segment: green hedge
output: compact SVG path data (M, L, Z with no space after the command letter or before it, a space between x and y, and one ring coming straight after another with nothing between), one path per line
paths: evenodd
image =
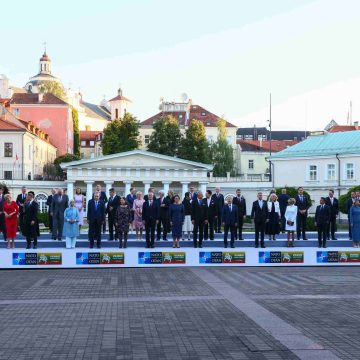
M48 213L44 212L45 213L41 213L39 212L37 216L39 223L43 223L45 227L49 227L49 224Z
M339 208L341 212L347 214L347 200L351 198L351 192L353 192L360 191L360 186L356 186L351 188L350 188L348 192L345 194L340 196L339 199Z
M287 190L287 194L291 197L289 198L295 198L298 193L298 192L297 188L293 187L280 187L275 189L276 193L277 197L278 196L282 193L282 189L286 188L285 189ZM312 200L310 194L304 190L304 196L309 200L310 204L313 204L314 202L314 200Z

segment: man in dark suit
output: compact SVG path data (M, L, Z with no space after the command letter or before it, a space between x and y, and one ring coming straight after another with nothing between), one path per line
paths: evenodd
M170 228L170 221L169 217L170 200L169 198L164 196L165 192L161 189L158 193L158 198L157 200L159 208L159 217L157 225L157 241L160 241L161 237L161 227L162 225L163 235L163 240L167 242L167 233L169 232Z
M210 234L210 240L214 240L214 225L216 222L218 218L219 214L217 205L213 197L212 198L212 194L211 190L207 190L205 196L206 194L206 198L204 200L205 203L207 208L207 220L208 220L206 224L204 224L204 240L208 240ZM221 213L220 216L221 218Z
M308 210L311 206L311 205L307 197L308 196L305 196L303 187L299 187L298 189L298 193L295 198L296 202L296 206L298 207L297 224L297 240L300 240L300 236L302 233L302 238L303 240L307 240L306 233Z
M51 195L49 195L47 199L46 204L48 208L48 213L49 229L49 233L52 234L53 230L53 219L51 210L53 198L56 193L56 190L54 189L51 190Z
M148 194L148 200L144 202L142 210L142 219L145 224L146 240L146 248L154 248L155 234L155 228L158 222L159 212L158 202L154 199L154 195L151 191Z
M145 196L144 194L144 201L148 201L149 199L148 194L149 196L149 193L152 193L153 195L153 200L155 201L157 200L155 194L155 189L151 187L148 190L148 192Z
M217 233L221 233L221 231L222 219L221 221L222 212L224 205L224 198L223 194L220 193L220 187L216 187L215 189L215 193L213 195L212 193L212 198L216 205L217 212L214 224L216 234Z
M327 231L329 224L331 216L330 206L326 205L326 200L323 196L320 199L320 205L317 206L315 216L315 224L317 228L318 234L318 247L321 248L321 247L326 248Z
M349 236L349 240L352 240L352 234L350 220L350 210L354 203L356 199L356 192L351 192L351 198L347 200L347 208L348 220Z
M290 197L287 193L287 191L284 187L284 189L282 189L281 193L278 198L279 205L280 209L281 219L281 232L285 232L285 228L286 222L285 215L286 209L288 205L288 201Z
M239 218L237 205L234 205L230 199L229 203L224 205L222 213L222 220L224 228L224 247L227 248L227 243L228 233L230 229L231 236L231 240L230 244L231 248L235 247L234 243L235 239L235 233L237 225L237 222Z
M109 191L109 198L107 203L105 212L108 216L109 230L109 241L113 241L114 239L114 226L115 228L115 240L119 239L118 238L118 234L117 229L115 226L115 215L120 202L120 198L115 192L114 188L110 188Z
M37 247L37 238L40 234L39 229L39 225L37 217L38 212L38 208L39 208L37 203L34 199L35 192L29 191L27 195L24 207L24 217L23 230L23 234L26 238L27 244L25 249L31 249L31 241L33 241L33 248L36 249Z
M59 239L57 240L61 241L62 239L62 235L64 223L64 213L65 209L69 206L69 200L67 195L63 193L63 189L58 189L57 194L54 195L53 198L51 206L51 215L53 219L53 231L52 236L53 240Z
M190 200L192 201L197 199L197 194L195 190L194 186L190 186L189 189Z
M103 202L105 207L108 200L108 199L105 191L102 191L102 188L100 184L97 184L95 188L95 192L94 192L92 197L94 200L94 195L96 192L99 193L99 200ZM103 230L103 233L107 232L106 231L106 221L104 221L102 226Z
M243 223L246 216L246 202L245 198L241 195L241 191L242 190L238 189L236 191L236 195L237 196L233 197L232 203L237 206L238 212L237 226L235 228L235 239L244 240L242 233L243 227Z
M330 233L331 235L331 239L334 240L338 240L335 238L336 226L336 222L337 216L339 212L339 205L338 201L339 200L334 197L334 190L330 188L329 192L329 196L325 199L325 203L330 209L330 219L329 226L327 230L327 240L330 240Z
M17 195L16 202L19 208L19 225L21 232L23 227L24 213L24 204L26 200L27 194L27 190L25 186L23 186L21 190L21 193Z
M262 192L258 192L258 199L253 202L251 214L251 218L253 219L255 228L255 248L259 248L259 235L261 239L261 248L265 248L264 238L265 228L266 223L268 220L268 207L267 202L263 200L263 196Z
M90 248L94 248L94 240L97 239L97 248L101 248L101 231L102 225L105 220L105 206L104 202L100 200L100 194L96 192L94 195L94 199L90 199L88 202L87 211L87 221L89 225L88 235L90 243Z
M192 212L191 216L192 224L194 225L193 230L193 240L194 248L202 248L203 237L204 229L204 225L208 222L207 213L207 206L203 199L203 195L201 191L198 191L196 199L192 201ZM199 236L199 242L197 241Z
M5 214L3 211L5 199L4 196L6 194L2 193L4 192L3 188L0 187L0 232L2 232L4 237L4 241L7 241L6 229L5 218Z

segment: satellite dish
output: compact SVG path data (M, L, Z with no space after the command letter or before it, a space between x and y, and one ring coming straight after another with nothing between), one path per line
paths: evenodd
M182 93L180 97L182 101L183 102L187 102L188 100L188 95L186 93Z

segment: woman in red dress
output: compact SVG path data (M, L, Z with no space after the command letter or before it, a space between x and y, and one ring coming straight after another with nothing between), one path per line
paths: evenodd
M16 236L17 226L17 219L19 211L19 208L15 201L12 201L10 193L4 196L5 200L3 210L5 214L5 218L6 230L8 244L7 248L10 249L10 238L12 241L12 248L14 248L14 240Z

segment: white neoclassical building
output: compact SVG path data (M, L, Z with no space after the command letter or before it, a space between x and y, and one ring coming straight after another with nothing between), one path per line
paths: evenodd
M89 159L85 159L61 164L62 169L66 170L67 174L67 192L70 198L73 198L75 188L80 187L83 192L86 188L87 200L92 196L95 186L100 183L107 194L110 187L115 187L118 192L125 195L129 193L131 186L146 193L151 186L157 189L163 189L166 193L170 187L176 192L183 196L190 185L194 185L198 189L205 192L209 179L208 173L212 171L213 165L200 163L141 150L134 150L127 152L120 153Z

